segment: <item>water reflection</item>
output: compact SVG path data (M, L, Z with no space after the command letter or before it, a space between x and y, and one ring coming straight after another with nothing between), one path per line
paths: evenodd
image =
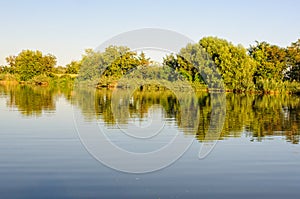
M300 124L300 100L299 96L282 95L278 96L264 95L256 95L226 94L226 115L223 129L219 139L224 139L230 137L239 137L243 134L249 136L251 140L261 141L265 138L275 136L284 136L287 141L295 144L299 144ZM196 136L200 142L211 136L207 134L211 122L212 104L217 102L212 102L212 97L207 93L197 93L198 102L200 106L199 116L195 118L195 115L185 116L189 120L181 121L182 114L180 111L180 104L174 93L168 90L158 91L137 91L133 93L128 109L129 114L116 115L121 118L121 122L126 123L129 117L137 117L142 120L149 113L149 108L156 104L160 105L164 108L166 118L175 118L178 128L187 126L189 122L197 120L198 124L198 128ZM100 90L94 91L80 90L75 94L80 100L75 100L85 116L87 120L97 119L101 118L105 121L106 125L112 125L116 124L116 116L113 112L112 107L112 91L108 90ZM91 100L95 94L96 97L89 104L86 100ZM81 99L80 96L86 96ZM122 111L118 113L127 113ZM189 114L188 112L183 114Z
M56 86L46 87L34 86L30 85L8 84L0 84L0 91L1 95L6 96L7 99L6 103L8 108L17 109L23 116L42 116L43 111L47 113L54 112L56 109L56 97L62 95L67 99L71 100L71 93L72 89L67 87L61 89Z
M133 118L137 121L141 122L147 119L149 112L153 106L158 105L163 110L165 118L173 118L177 126L187 134L190 132L186 128L197 123L198 127L196 137L200 142L209 136L207 133L211 122L212 104L218 101L212 101L212 96L207 93L197 93L197 101L199 105L199 109L196 113L193 111L181 111L182 104L174 93L167 89L154 91L143 91L137 90L130 96L127 109L119 109L111 105L112 101L113 91L104 89L103 90L83 89L74 91L70 88L46 87L38 87L22 85L0 85L0 94L7 99L7 107L12 107L17 109L25 116L41 116L43 112L51 112L55 111L55 103L58 96L62 96L75 106L79 108L87 121L97 120L102 119L107 126L113 126L117 123L126 124ZM219 139L225 139L229 137L239 137L246 134L252 141L261 141L264 139L269 139L275 136L282 136L287 141L294 144L298 144L300 136L300 97L287 95L274 96L270 95L258 95L226 94L226 115L223 128ZM186 105L192 107L192 101L186 103ZM183 114L186 119L183 120Z

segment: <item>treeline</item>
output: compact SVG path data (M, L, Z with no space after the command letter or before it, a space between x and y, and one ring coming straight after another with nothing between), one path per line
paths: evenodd
M20 82L32 83L39 84L48 84L51 80L56 79L60 77L69 77L62 75L69 74L77 74L80 66L80 62L74 61L64 67L60 66L56 67L57 60L55 56L51 54L44 55L41 51L35 50L37 51L29 50L24 50L16 56L10 56L6 58L7 66L0 66L0 74L1 72L0 80L12 80Z
M155 68L166 68L162 74L168 78L172 79L174 75L167 68L171 69L194 85L208 85L208 88L218 87L222 79L224 83L226 90L236 92L262 92L266 93L277 92L291 92L295 93L300 91L300 39L289 46L284 48L264 42L258 42L247 49L240 45L235 45L225 40L214 37L206 37L201 39L198 43L188 45L180 50L178 54L166 55L162 64L155 64L147 58L144 53L139 54L132 52L129 48L120 46L110 46L103 52L96 52L90 49L86 51L81 60L72 62L64 67L60 66L56 68L56 57L50 54L44 55L39 51L24 50L16 56L10 56L6 58L7 65L0 68L0 73L13 75L19 81L31 81L35 79L42 79L60 76L66 74L78 74L78 80L89 82L94 85L101 86L115 86L120 78L134 69L150 68L149 71L155 74Z
M240 45L234 45L226 40L213 37L206 37L194 44L189 44L177 54L166 55L161 67L155 67L155 64L147 59L144 54L138 55L125 47L110 46L103 52L96 52L92 50L87 50L81 61L81 67L78 79L84 81L89 81L99 86L115 86L119 79L125 74L134 69L139 72L135 76L142 76L143 71L148 71L147 77L151 79L156 75L165 76L169 79L176 79L169 69L173 69L176 73L181 75L193 85L199 86L208 85L209 89L218 88L221 80L224 82L226 90L236 92L289 93L300 93L300 40L285 48L270 44L266 42L258 42L247 49ZM157 70L154 68L167 68L162 70ZM145 66L151 69L144 70Z
M256 44L247 49L240 45L235 46L232 43L225 40L214 37L205 37L195 44L189 44L176 55L170 55L165 58L164 63L169 66L179 71L191 81L199 81L204 83L206 81L200 73L205 70L207 75L211 72L208 68L213 68L211 65L211 60L221 75L227 90L238 92L262 92L266 93L275 92L299 92L300 72L300 39L286 48L282 48L278 46L270 44L266 42L256 42ZM208 53L209 58L206 57Z

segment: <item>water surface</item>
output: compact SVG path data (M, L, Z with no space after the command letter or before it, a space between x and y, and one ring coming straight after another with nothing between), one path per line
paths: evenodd
M107 90L75 90L66 88L62 89L48 87L16 86L0 85L0 92L0 176L0 198L7 198L294 198L300 195L300 149L299 145L300 125L300 98L296 96L244 95L226 94L226 115L221 133L215 148L203 159L198 158L199 151L207 134L211 119L212 103L211 95L205 93L197 93L197 102L200 106L197 117L182 111L182 106L174 93L168 90L160 91L137 91L133 93L127 109L123 111L119 111L112 106L112 92ZM195 136L195 140L191 146L181 158L171 165L161 170L143 174L133 174L117 171L106 166L95 159L82 144L77 132L75 123L78 119L87 124L98 123L109 129L114 129L119 126L125 128L142 127L146 129L153 121L160 125L159 121L163 121L167 130L162 134L145 143L141 144L131 137L112 132L109 136L118 146L130 151L148 152L164 146L176 130L185 137ZM187 127L192 124L197 124L197 131L194 135ZM140 131L141 136L148 136L147 132ZM74 111L80 114L74 120ZM182 118L191 118L183 122Z

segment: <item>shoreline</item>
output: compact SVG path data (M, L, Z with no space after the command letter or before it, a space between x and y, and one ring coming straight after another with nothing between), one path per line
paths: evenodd
M210 89L201 84L202 85L197 85L191 84L191 86L195 91L196 92L215 93L219 93L221 92L238 94L269 95L300 95L300 88L295 92L290 91L286 91L284 92L271 90L269 91L250 90L248 91L234 91L234 89L227 89L223 90L217 89ZM49 77L49 81L33 82L35 81L28 81L6 80L0 80L0 85L25 85L41 87L46 87L50 86L51 83L57 83L57 80L63 79L63 75L59 75L58 79L53 79ZM122 89L127 89L132 88L128 85L116 85L118 84L110 85L104 85L86 84L82 86L79 87L91 89L92 88L99 90L105 89L109 90ZM159 91L170 90L168 87L164 86L160 86L156 84L144 84L137 88L141 91ZM174 86L174 89L175 88L182 91L187 89L184 87L178 86ZM66 75L67 77L72 79L75 78L70 75Z

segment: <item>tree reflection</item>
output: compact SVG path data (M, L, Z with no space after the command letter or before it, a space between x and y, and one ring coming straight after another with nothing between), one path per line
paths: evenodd
M7 106L11 108L16 108L22 115L27 116L41 116L43 112L54 112L56 108L55 102L56 100L56 96L63 94L65 98L70 99L71 95L71 89L63 88L65 89L58 89L58 87L44 87L27 85L11 84L4 84L6 85L0 84L0 92L7 96L8 98L7 102Z
M193 111L195 101L184 92L175 93L165 88L145 90L137 89L130 93L126 93L126 89L120 89L114 94L112 90L106 89L97 90L95 89L78 89L54 87L41 87L16 84L18 85L0 85L0 94L6 96L8 107L16 108L23 116L41 116L43 112L54 112L56 108L56 101L57 97L62 95L72 104L80 109L85 119L90 121L101 120L108 126L113 126L117 124L122 124L126 125L131 118L142 121L147 115L150 109L155 105L159 105L163 111L163 118L172 118L177 127L187 135L192 133L190 127L197 126L197 130L195 134L196 138L200 141L220 139L226 139L230 137L240 137L242 134L248 136L250 140L259 141L276 136L283 136L289 142L295 144L299 144L300 130L300 97L291 95L264 95L226 94L226 114L220 135L213 134L208 130L212 126L216 129L221 129L220 124L211 124L214 122L213 117L220 117L225 114L224 110L213 110L212 108L225 100L219 96L203 92L196 93L196 101L199 105L199 110ZM114 95L125 104L125 106L121 106L112 100ZM126 98L122 97L128 95Z
M190 112L186 108L184 113L180 107L184 103L180 103L177 96L171 91L167 89L161 90L148 90L144 91L136 90L127 98L126 107L114 106L112 101L113 91L108 89L88 91L84 89L77 93L79 101L78 105L87 119L102 119L106 125L111 126L117 124L126 124L131 116L142 119L146 116L150 108L156 104L160 105L164 110L164 118L174 118L179 129L188 134L190 133L187 127L197 124L198 128L196 133L196 137L199 141L219 139L225 139L231 137L239 137L243 134L249 136L251 140L261 141L268 136L285 136L287 141L295 144L299 143L300 127L300 98L296 96L284 95L277 96L275 95L264 95L226 94L226 115L224 119L224 124L220 135L217 137L208 132L213 117L224 114L224 110L216 110L212 117L212 105L219 103L224 99L216 97L212 100L211 94L203 92L197 93L197 98L199 106L199 110L197 116L194 112ZM118 90L120 96L124 96L127 90ZM191 106L192 101L184 101L185 106ZM181 119L184 114L185 120Z

